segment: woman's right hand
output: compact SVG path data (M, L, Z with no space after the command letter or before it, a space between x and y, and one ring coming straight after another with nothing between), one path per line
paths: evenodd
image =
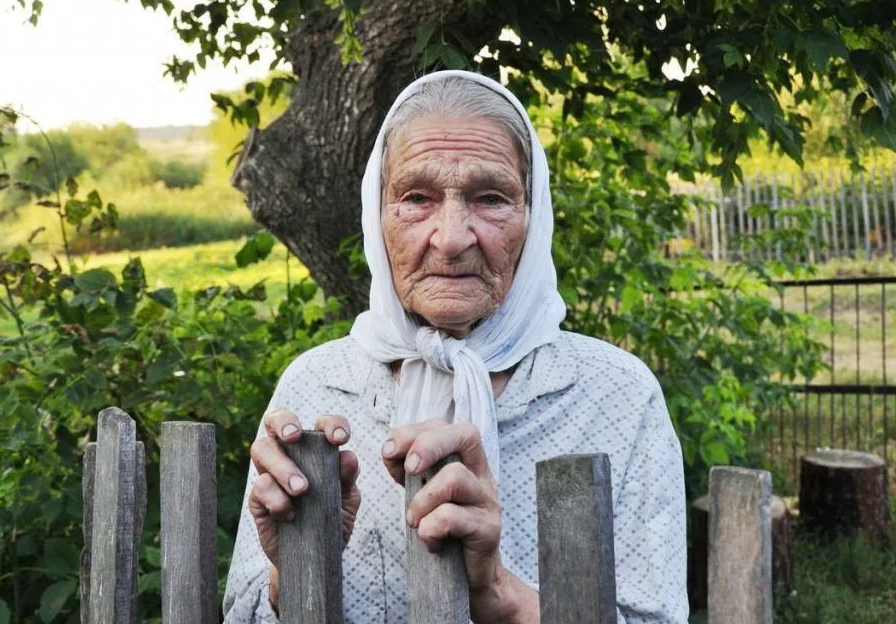
M278 602L279 576L276 569L279 562L278 522L293 519L291 498L303 495L308 489L308 481L293 461L288 457L281 444L297 442L301 438L302 427L297 416L289 411L282 410L268 413L263 417L263 424L267 435L256 439L251 446L251 457L258 473L249 495L248 507L255 521L262 549L272 564L271 577L271 601L276 608ZM341 487L343 541L347 543L351 535L355 519L361 500L361 493L356 483L359 472L358 457L352 451L339 451L339 467ZM330 443L336 446L344 445L350 439L351 431L347 419L340 416L325 415L317 420L314 429L323 432Z

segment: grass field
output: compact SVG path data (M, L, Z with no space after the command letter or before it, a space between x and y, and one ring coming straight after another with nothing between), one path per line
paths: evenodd
M178 248L145 250L141 252L120 252L92 255L84 263L76 259L82 269L103 267L120 276L121 270L132 257L139 256L143 262L149 289L168 287L174 288L180 293L216 284L224 286L232 284L245 288L264 280L268 294L268 300L259 311L264 314L267 306L274 308L286 292L286 248L278 242L266 260L244 268L237 268L234 256L245 241L233 240ZM297 281L308 275L307 269L293 257L290 261L290 279ZM15 322L10 318L0 317L0 334L10 334L15 332ZM49 257L41 260L49 262Z

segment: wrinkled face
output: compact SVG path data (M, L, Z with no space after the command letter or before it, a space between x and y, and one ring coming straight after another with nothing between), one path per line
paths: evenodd
M396 292L404 308L418 314L433 326L447 331L457 337L467 336L474 323L497 310L510 288L525 236L526 226L525 192L518 149L508 132L494 121L476 117L425 117L417 117L397 132L390 143L384 174L384 201L382 211L382 227Z

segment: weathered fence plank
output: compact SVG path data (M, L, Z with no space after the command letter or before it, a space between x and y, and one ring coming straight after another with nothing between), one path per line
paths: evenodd
M96 442L91 442L86 445L83 460L82 487L82 505L83 521L82 530L84 542L84 547L81 552L80 571L80 621L86 623L90 622L90 611L91 559L93 520L93 504L95 480L96 458Z
M541 621L552 624L609 624L617 622L612 500L610 463L607 454L569 455L540 462L536 465L540 598Z
M708 576L708 622L728 624L772 624L772 595L771 476L765 471L716 466L711 469L709 491L710 500Z
M136 621L137 563L137 550L145 507L145 468L142 462L142 443L138 452L135 423L127 414L117 408L110 407L99 413L93 492L90 568L89 619L90 624L124 624Z
M286 452L307 478L310 485L306 493L294 501L295 521L280 524L280 591L279 595L280 621L286 624L339 624L343 622L342 599L342 552L341 499L338 448L329 444L322 432L304 431L298 443L286 445Z
M218 620L217 597L217 492L215 426L209 423L175 422L163 422L161 429L160 458L162 586L162 605L163 621L167 624L216 624Z
M461 544L459 540L445 540L439 552L431 553L417 536L416 529L408 529L406 538L407 550L408 610L408 624L468 624L470 620L468 581L466 575ZM405 480L406 508L414 496L446 464L461 461L458 455L452 455L423 475L408 475Z

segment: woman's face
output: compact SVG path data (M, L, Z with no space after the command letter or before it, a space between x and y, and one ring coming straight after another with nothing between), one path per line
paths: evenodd
M494 121L476 117L430 117L417 117L396 133L390 144L385 169L382 226L396 292L404 308L421 316L432 326L445 330L457 337L466 336L475 322L496 311L510 288L526 234L525 192L518 150L510 135Z

